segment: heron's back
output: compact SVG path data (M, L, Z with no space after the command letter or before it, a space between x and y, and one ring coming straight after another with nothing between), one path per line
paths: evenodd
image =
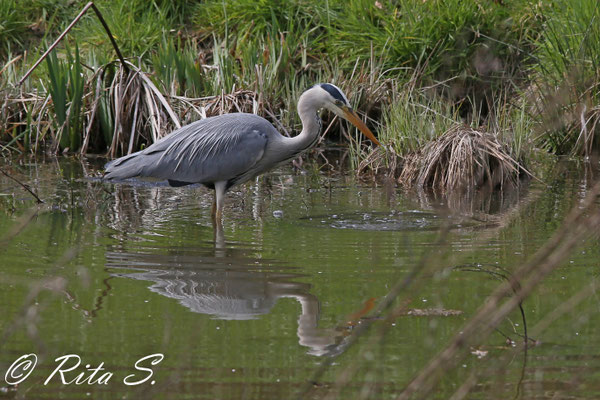
M194 183L211 184L215 182L237 180L252 172L252 168L263 155L270 136L279 134L271 124L263 118L253 114L233 113L200 120L180 128L145 149L110 162L105 167L104 179L120 180L135 177L149 177L176 182L183 184Z

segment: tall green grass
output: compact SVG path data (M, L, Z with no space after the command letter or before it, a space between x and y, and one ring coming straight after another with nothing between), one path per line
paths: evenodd
M83 127L82 123L84 87L86 78L84 76L80 59L78 46L76 45L73 54L68 46L66 49L66 61L60 60L57 56L55 52L51 52L46 59L50 85L48 89L53 102L54 109L56 116L56 123L57 141L61 149L68 149L75 151L79 149L81 142Z
M81 0L74 0L69 2L61 0L1 0L0 5L0 60L8 55L9 50L14 54L18 54L32 47L36 47L39 41L59 34L61 30L65 27L87 1Z
M537 55L540 63L535 66L545 77L551 79L553 84L560 85L567 78L572 79L574 84L581 85L579 89L587 89L587 85L598 80L600 73L600 3L593 0L580 0L576 1L558 0L553 2L553 7L547 8L545 16L546 20L544 35L540 37Z
M340 86L377 134L399 154L412 152L447 129L451 121L498 134L522 153L530 150L533 131L551 151L566 152L575 147L589 148L581 139L581 119L588 121L588 137L600 112L597 106L600 44L597 3L591 0L547 2L475 0L461 0L378 2L370 0L280 0L236 1L206 0L201 2L154 0L96 0L124 55L141 68L170 100L184 122L195 119L214 102L219 104L208 112L256 111L290 133L300 128L294 105L301 92L317 82L330 81ZM64 43L78 44L79 51L70 52L66 46L58 48L58 56L48 60L25 85L31 93L51 93L54 117L36 106L38 122L50 118L53 135L60 139L60 147L75 150L80 145L72 127L83 125L83 113L93 120L86 120L86 130L102 138L90 141L91 149L101 151L128 116L115 116L116 70L108 65L115 59L108 38L94 15L88 14L67 37ZM58 0L3 1L0 10L7 28L0 31L0 61L13 59L31 44L56 35L87 1L78 0L68 5ZM541 134L525 96L525 88L542 102L555 108L547 115L557 116ZM0 88L10 88L15 79L13 71L24 67L15 62L0 79ZM540 82L548 83L559 91L542 90ZM329 130L345 136L344 125ZM95 71L90 74L82 65L82 60ZM565 92L567 100L556 100ZM140 138L155 137L143 133ZM529 84L536 78L537 86Z
M0 56L5 56L10 53L11 47L18 46L24 46L22 39L23 32L26 30L27 21L23 19L23 17L18 10L16 0L3 0L0 4Z
M165 93L191 97L199 97L205 95L207 89L201 64L199 48L194 40L187 41L183 43L181 39L175 40L169 38L163 37L162 44L152 56L152 69L156 71L157 77L156 81Z
M205 36L214 35L227 39L231 50L241 58L245 54L241 49L285 39L288 63L297 70L307 63L320 64L333 60L346 72L350 72L357 61L366 61L374 55L381 58L384 68L399 77L407 67L416 68L426 54L427 63L423 65L422 75L430 80L457 79L454 90L447 90L450 95L459 95L458 85L471 86L471 91L489 87L492 82L500 82L515 75L516 67L530 48L527 41L528 35L522 23L524 17L533 13L529 1L516 0L505 6L493 1L467 1L457 0L435 1L410 0L399 2L376 2L369 0L331 0L324 2L290 1L272 0L224 2L217 0L209 0L197 6L193 20Z
M544 34L540 37L536 54L539 60L535 67L540 90L538 103L543 124L542 142L552 151L562 154L579 154L588 155L593 147L600 149L600 110L598 106L600 99L600 3L595 0L558 0L545 10L545 25Z
M406 89L394 95L394 99L390 107L386 109L384 113L382 126L379 132L379 140L392 146L396 154L403 156L417 151L430 141L438 137L460 120L448 103L436 95L428 96L424 93L408 86Z
M125 57L142 58L146 60L150 59L153 51L160 45L162 38L166 35L174 36L185 27L183 26L188 14L189 2L181 0L172 1L160 0L143 1L139 0L99 0L94 2L101 12L110 28L122 52ZM74 34L78 41L85 47L102 50L108 54L113 54L112 47L104 29L96 17L91 12L75 30ZM101 60L105 62L110 60Z

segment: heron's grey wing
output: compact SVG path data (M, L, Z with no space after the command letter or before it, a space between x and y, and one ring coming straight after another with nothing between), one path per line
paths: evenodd
M107 164L105 179L124 179L136 176L151 177L185 183L212 183L220 181L242 181L252 176L252 168L262 157L268 141L268 136L276 131L272 125L262 118L252 114L238 113L204 119L182 127L144 150L121 158Z

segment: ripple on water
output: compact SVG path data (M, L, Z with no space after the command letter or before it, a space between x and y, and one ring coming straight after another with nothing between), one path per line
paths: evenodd
M311 216L300 218L304 221L313 225L338 229L347 229L371 231L389 231L438 230L446 224L450 224L450 229L456 229L474 227L480 224L476 221L468 217L460 216L440 215L432 212L413 210L408 211L376 212L358 212Z

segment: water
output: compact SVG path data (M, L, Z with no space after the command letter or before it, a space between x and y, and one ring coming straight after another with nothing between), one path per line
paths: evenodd
M247 399L324 398L333 393L346 368L357 367L337 398L396 398L415 374L450 341L505 276L530 257L553 233L570 207L584 197L589 187L576 165L543 175L544 184L535 181L520 192L480 198L470 203L458 197L436 198L363 181L316 164L307 166L309 173L299 174L285 167L228 195L223 231L215 233L209 215L213 195L204 188L172 188L150 183L108 185L85 177L96 175L101 161L16 161L2 168L30 184L46 203L38 208L32 198L14 182L0 176L0 335L0 398L164 398ZM442 379L428 398L448 398L471 377L475 379L467 398L597 398L600 393L600 360L599 301L596 291L588 289L596 282L600 265L600 244L597 238L583 243L523 304L528 327L547 324L525 354L522 350L523 321L517 309L478 348L471 348ZM395 303L402 310L388 322L369 316L398 280L405 279L424 257L445 249L450 251L427 269ZM17 386L7 385L7 371L14 361L31 352L37 355L37 364L31 375ZM353 332L364 323L373 323L370 333L351 346ZM331 354L339 355L322 376L314 375ZM82 363L62 377L53 371L67 355L63 369ZM368 343L385 324L386 334L373 348ZM443 228L449 231L445 244L438 242ZM567 302L579 293L584 293L571 307Z

